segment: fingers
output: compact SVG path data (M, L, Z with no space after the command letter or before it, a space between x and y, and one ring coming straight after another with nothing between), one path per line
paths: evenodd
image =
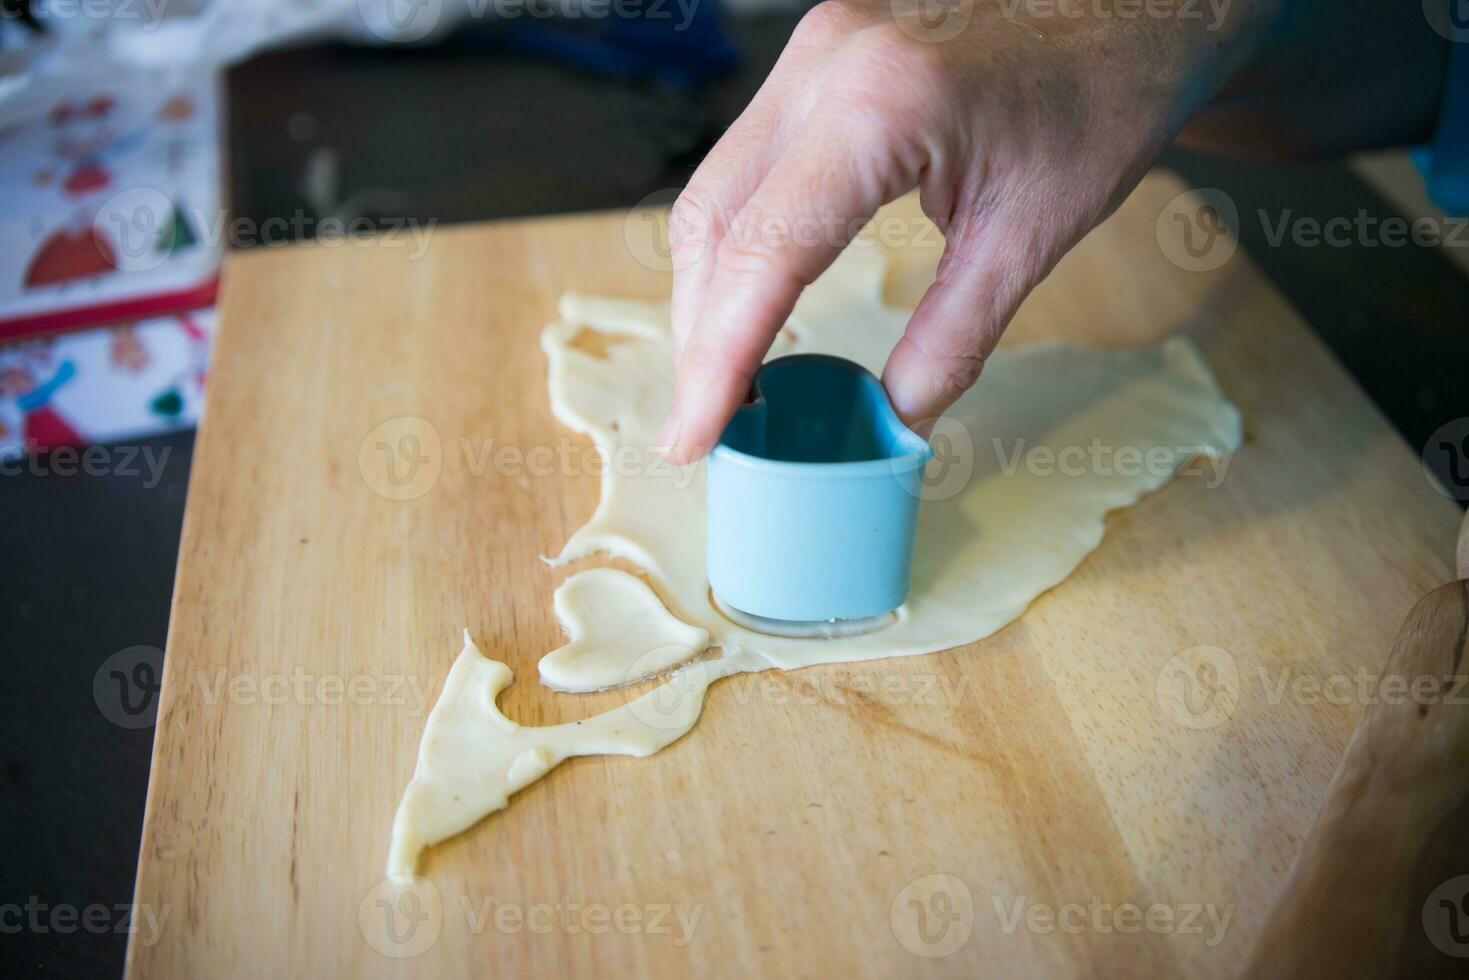
M806 115L799 87L809 73L804 67L814 53L795 43L787 47L750 103L704 158L669 214L669 236L674 260L671 314L676 354L681 351L690 333L715 264L718 249L733 220L787 146L789 135Z
M934 282L925 293L885 366L882 379L893 405L904 422L926 436L939 416L978 380L983 367L1022 299L1049 268L1036 262L1037 255L1044 255L1022 225L999 223L984 215L958 221L949 229L948 244Z
M727 422L746 395L753 376L775 336L788 317L802 289L822 273L879 207L915 183L919 165L891 147L889 134L880 128L856 135L832 116L806 124L749 198L718 247L694 324L678 360L674 409L663 432L672 460L682 463L700 458L714 446Z
M669 216L669 239L674 262L671 315L676 351L681 351L691 330L705 286L711 275L717 250L731 222L779 154L784 142L778 138L780 123L779 102L763 89L708 153L673 206Z

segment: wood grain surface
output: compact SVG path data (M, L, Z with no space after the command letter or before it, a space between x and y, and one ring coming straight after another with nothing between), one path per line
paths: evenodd
M1353 976L1410 980L1464 975L1463 957L1469 954L1462 917L1469 911L1469 840L1462 831L1469 811L1469 706L1465 660L1469 658L1469 520L1466 516L1459 534L1458 580L1429 592L1409 613L1383 670L1396 686L1381 686L1382 697L1368 705L1276 904L1251 955L1244 976L1287 980Z
M538 336L563 290L662 299L669 280L648 258L648 216L605 214L438 229L423 257L407 242L257 250L228 260L216 359L189 492L139 867L137 901L168 918L155 942L134 935L127 972L142 977L628 975L692 970L719 975L1222 976L1236 972L1258 932L1366 702L1356 679L1378 673L1404 615L1421 595L1451 578L1457 509L1428 485L1419 461L1241 252L1210 273L1180 269L1168 214L1197 207L1174 178L1157 173L1027 301L1006 343L1062 337L1122 346L1184 330L1196 339L1245 419L1247 440L1220 483L1189 475L1110 520L1107 541L1071 577L989 641L930 657L733 678L716 685L695 731L655 758L573 759L470 832L430 851L422 869L438 902L409 908L378 903L393 808L412 770L421 731L466 627L520 678L501 701L509 716L529 725L568 721L626 700L628 691L582 698L541 689L535 662L562 641L550 599L567 572L542 563L593 510L599 483L578 439L551 418ZM911 200L896 206L884 237L900 246L889 298L912 304L933 268L936 235L920 233ZM387 949L358 916L409 915L412 937Z

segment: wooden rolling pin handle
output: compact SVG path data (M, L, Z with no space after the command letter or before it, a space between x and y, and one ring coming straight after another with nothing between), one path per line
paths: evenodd
M1438 588L1415 604L1400 632L1377 689L1333 779L1290 874L1242 974L1247 978L1400 977L1469 976L1469 683L1469 518L1466 514L1457 543L1458 582Z
M1469 580L1469 511L1466 512L1458 537L1457 560L1457 575L1460 580Z

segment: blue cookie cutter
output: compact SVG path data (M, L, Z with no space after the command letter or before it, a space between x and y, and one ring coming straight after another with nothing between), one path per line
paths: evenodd
M771 360L756 374L753 399L738 410L708 459L707 571L713 597L724 613L743 625L789 635L834 635L832 630L805 631L804 625L850 621L868 624L900 607L908 594L924 468L932 455L928 442L901 423L877 377L855 362L829 355L801 354Z

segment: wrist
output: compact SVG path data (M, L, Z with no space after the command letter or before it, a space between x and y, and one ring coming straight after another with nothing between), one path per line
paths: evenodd
M1110 0L1058 0L1065 2L1094 4L1100 9L1114 12L1100 15L1090 48L1098 62L1089 75L1099 83L1102 104L1136 108L1136 125L1166 143L1197 109L1209 102L1279 29L1284 0L1134 0L1132 4ZM1133 4L1142 10L1138 16L1120 19L1115 11L1133 9ZM1004 0L1043 3L1048 0Z

